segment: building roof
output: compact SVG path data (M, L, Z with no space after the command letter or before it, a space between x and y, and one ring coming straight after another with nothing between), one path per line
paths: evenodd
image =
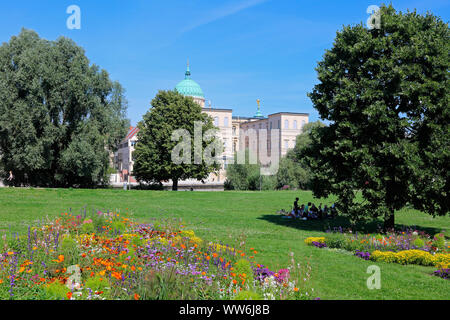
M194 81L189 77L191 76L189 64L188 62L187 68L185 74L185 79L180 82L176 85L175 90L179 92L181 94L187 96L204 98L204 95L202 90L200 86Z
M303 113L287 112L276 112L278 113L271 114L268 116L279 115L277 114L284 115L296 115L305 116L309 116L309 114L307 113Z
M206 112L210 111L208 112L232 112L232 109L216 108L202 108L202 111Z
M131 126L130 126L129 130L124 140L125 141L126 141L130 139L134 136L139 132L139 128Z

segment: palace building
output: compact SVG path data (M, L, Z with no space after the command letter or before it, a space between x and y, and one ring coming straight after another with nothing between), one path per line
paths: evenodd
M262 114L259 100L257 100L257 111L253 117L242 117L233 115L233 110L224 108L214 108L205 106L205 97L203 91L198 83L191 79L191 73L189 63L188 63L184 79L175 86L175 90L186 96L192 97L194 101L202 107L203 112L210 116L213 120L214 125L219 128L220 136L224 145L224 150L221 156L222 167L218 174L211 174L206 183L223 184L226 178L226 168L228 164L233 162L235 153L241 150L247 149L257 154L260 143L267 145L267 154L271 156L272 150L279 150L279 157L284 156L288 150L294 148L297 136L302 133L303 127L309 120L309 114L305 113L283 112L279 112L265 116ZM132 183L136 182L132 175L134 162L133 157L134 146L137 141L138 128L130 127L129 132L120 145L118 150L114 155L114 167L118 170L118 174L113 176L111 180L113 182L119 183L127 181ZM277 129L276 146L272 145L271 133L273 129ZM266 135L259 134L261 129L265 129L267 133ZM195 185L195 181L186 181L187 184L191 183ZM247 132L256 133L252 135ZM261 142L260 139L267 139ZM183 183L184 182L180 182L180 187Z

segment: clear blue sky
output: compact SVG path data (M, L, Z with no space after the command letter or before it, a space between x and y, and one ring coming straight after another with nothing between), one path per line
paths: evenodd
M218 108L233 108L233 115L252 116L256 110L256 99L260 99L263 115L282 111L311 113L311 121L318 120L318 115L306 94L310 92L316 82L315 66L327 48L331 48L336 32L344 26L367 22L369 15L365 12L369 5L382 5L373 0L318 1L288 0L150 0L104 0L26 0L2 1L0 5L0 43L9 41L10 37L19 33L22 27L35 30L43 38L54 40L62 35L70 38L84 48L90 61L107 70L113 80L117 80L125 87L129 104L128 115L134 126L149 108L151 100L159 89L173 89L184 77L186 59L190 60L192 78L199 83L212 106ZM450 13L450 0L400 0L391 2L397 10L417 9L419 13L430 11L448 22ZM74 4L81 8L81 30L70 30L66 27L67 7Z

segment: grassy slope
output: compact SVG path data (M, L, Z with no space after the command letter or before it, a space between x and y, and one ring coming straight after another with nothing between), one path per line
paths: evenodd
M38 219L47 216L52 217L71 208L76 213L86 205L89 213L94 209L130 211L137 220L145 222L153 218L181 218L187 223L187 227L196 231L199 236L207 240L224 242L232 244L242 234L246 235L248 248L253 247L258 250L257 261L274 269L287 266L289 262L289 252L293 252L296 259L300 261L309 260L314 269L315 288L318 296L324 299L450 299L450 282L430 275L435 268L416 266L407 266L379 263L381 270L381 290L368 290L365 283L369 276L366 272L368 266L374 264L353 256L307 247L303 242L305 237L324 235L324 223L285 220L277 216L275 212L281 208L288 209L297 195L302 203L314 200L310 192L166 192L144 191L102 190L54 190L0 189L0 234L9 230L25 233L28 226ZM446 231L448 236L450 228L450 217L433 218L413 210L404 209L397 214L397 223L401 225L416 225L430 232ZM345 225L347 221L341 219L332 222L336 225Z

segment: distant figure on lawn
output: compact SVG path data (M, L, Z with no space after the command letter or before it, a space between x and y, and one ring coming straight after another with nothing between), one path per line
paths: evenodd
M315 219L320 219L320 220L328 218L334 218L337 216L337 212L336 207L334 203L329 207L325 204L322 208L322 204L321 202L318 208L314 203L308 202L308 205L302 204L299 207L299 198L297 197L294 202L293 209L289 212L282 210L277 213L283 214L287 218L300 218L304 220Z
M14 179L13 172L11 171L9 171L9 176L7 180L10 181L12 181Z
M300 216L299 215L300 206L299 208L298 204L299 198L297 197L295 201L294 202L294 206L293 210L295 214L296 217Z

